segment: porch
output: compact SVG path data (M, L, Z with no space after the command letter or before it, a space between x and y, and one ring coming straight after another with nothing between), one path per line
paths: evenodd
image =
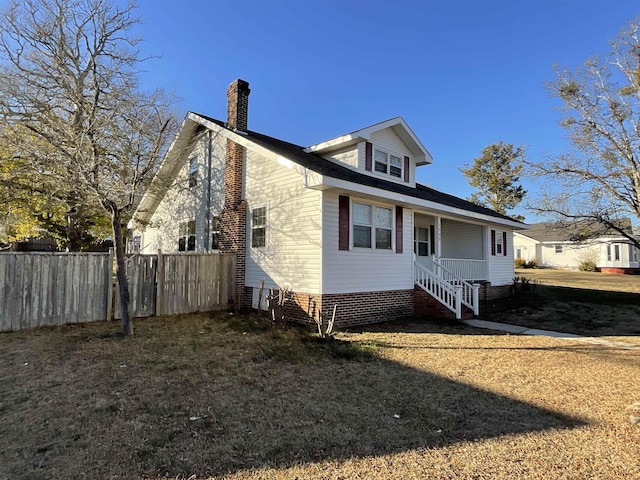
M479 313L479 291L480 285L476 282L487 281L489 276L488 260L489 254L487 244L488 231L485 225L464 222L427 214L414 213L414 277L415 285L422 289L455 314L457 319L461 319L465 306L476 318Z
M468 281L485 281L489 279L488 264L489 253L487 245L487 227L482 225L463 222L426 214L414 213L414 259L416 263L437 274L439 269L444 269L457 278Z

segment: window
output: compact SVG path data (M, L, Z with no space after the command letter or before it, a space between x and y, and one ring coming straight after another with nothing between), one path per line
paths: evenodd
M619 261L620 259L620 245L616 244L615 246L614 244L614 259L615 261Z
M555 254L563 254L563 246L561 245L556 245L554 246L555 252Z
M503 251L503 240L502 235L498 235L496 236L495 249L496 255L502 255Z
M611 261L612 256L611 255L611 245L608 244L606 249L607 253L607 261Z
M211 250L219 250L221 245L220 243L221 239L220 232L221 228L220 217L218 216L212 216L211 227L212 236L211 241Z
M494 256L498 255L507 256L507 231L502 231L490 230L491 238L491 254Z
M417 227L415 233L414 253L418 256L425 257L430 255L430 247L429 243L430 235L429 229L425 228L421 228Z
M638 262L638 250L635 246L631 245L629 245L629 254L630 262Z
M373 248L383 250L392 250L393 212L391 208L380 207L361 203L353 202L352 206L353 220L353 246L360 248Z
M403 174L403 160L401 157L393 155L377 149L374 149L374 171L382 173L395 177L402 178Z
M266 207L261 207L253 210L252 214L251 247L266 247Z
M187 222L179 224L178 247L178 251L194 251L196 244L196 224L195 220Z
M193 188L197 185L198 173L199 166L197 157L193 157L189 159L189 167L188 182L189 188Z
M516 251L516 258L523 258L522 255L522 250L521 248L517 248Z

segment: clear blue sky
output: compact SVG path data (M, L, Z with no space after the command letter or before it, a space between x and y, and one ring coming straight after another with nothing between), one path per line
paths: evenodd
M161 56L145 64L145 83L170 87L184 100L180 107L221 119L226 117L226 88L236 77L250 82L249 129L307 146L401 114L434 157L434 164L418 168L418 182L464 198L473 191L457 168L474 161L484 147L500 140L526 147L528 156L534 159L568 150L564 132L558 125L557 102L550 98L543 85L554 78L554 64L575 68L594 53L607 53L609 40L640 12L637 0L599 0L375 1L315 1L139 0L139 13L143 22L137 32L144 37L143 52ZM530 200L535 199L535 187L526 181Z

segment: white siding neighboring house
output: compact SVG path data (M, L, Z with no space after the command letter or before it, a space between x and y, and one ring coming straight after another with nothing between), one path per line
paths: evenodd
M459 317L455 299L471 299L472 286L462 280L481 283L480 298L485 298L505 292L513 277L513 232L528 227L501 214L416 183L416 168L430 165L433 158L400 116L306 148L248 130L247 123L249 84L239 79L228 88L229 108L226 122L195 113L188 113L151 186L137 209L131 226L140 232L142 252L171 251L234 251L237 257L236 286L239 305L257 307L257 291L263 279L267 288L288 288L292 293L287 306L287 317L303 321L316 320L338 305L337 324L349 325L373 322L418 313L429 313L429 305L444 305ZM442 299L435 292L449 292Z
M567 269L578 269L581 263L587 261L593 261L597 268L604 272L615 273L639 273L638 249L619 233L609 232L598 234L586 234L591 227L581 223L542 222L530 225L531 229L524 232L514 232L513 244L515 258L520 258L528 262L535 260L539 267ZM633 234L631 223L629 219L622 219L621 224L627 233Z

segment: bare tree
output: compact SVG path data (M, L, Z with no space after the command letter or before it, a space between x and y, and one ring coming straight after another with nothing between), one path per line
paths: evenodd
M640 100L640 54L639 23L635 20L610 43L611 49L605 58L593 57L577 70L557 69L557 79L548 85L551 95L561 100L564 117L561 124L568 132L573 148L571 152L537 162L528 162L528 173L542 178L549 185L533 209L538 213L555 216L560 220L585 221L601 228L591 228L595 236L607 231L618 233L640 249L640 242L625 226L621 219L630 216L640 221Z
M127 218L138 197L155 170L177 126L173 109L173 98L160 89L148 94L140 88L137 67L143 59L136 48L140 40L129 35L130 28L140 21L134 14L136 4L132 1L123 6L113 0L13 0L3 9L0 26L0 119L5 125L25 128L39 141L28 145L18 143L11 146L22 156L28 156L33 172L39 175L57 175L69 192L76 194L80 203L84 197L94 199L110 217L117 262L116 268L122 311L122 330L124 334L134 333L128 310L129 300L123 233Z

